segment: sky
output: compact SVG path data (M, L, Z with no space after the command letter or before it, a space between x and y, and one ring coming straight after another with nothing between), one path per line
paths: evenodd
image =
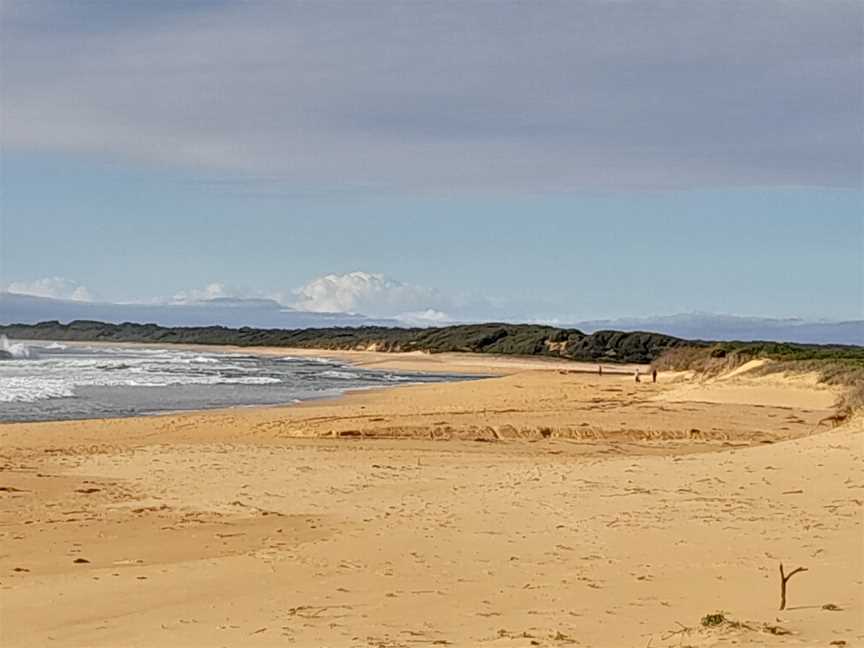
M480 319L567 321L701 311L759 316L841 320L864 318L864 8L860 2L664 2L422 3L392 2L69 2L5 0L0 18L0 289L45 296L124 302L185 302L216 297L265 298L305 310L362 312L375 318L411 314L431 320Z

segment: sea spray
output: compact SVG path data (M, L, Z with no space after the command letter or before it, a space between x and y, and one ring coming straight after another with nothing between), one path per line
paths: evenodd
M0 335L0 359L23 359L31 357L31 352L29 348L22 343L14 343L10 341L6 335Z

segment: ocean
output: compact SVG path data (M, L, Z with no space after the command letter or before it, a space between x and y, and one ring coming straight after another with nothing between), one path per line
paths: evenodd
M315 399L339 396L348 390L376 388L416 383L430 383L472 379L478 376L367 370L327 358L257 355L242 353L189 351L167 347L153 348L71 345L54 342L13 342L0 335L0 422L65 420L136 416L186 410L208 409L239 406L289 404Z

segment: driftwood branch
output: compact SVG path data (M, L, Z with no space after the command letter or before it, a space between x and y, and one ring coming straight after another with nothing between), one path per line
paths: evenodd
M786 600L787 584L791 577L799 573L808 571L807 568L801 567L795 569L788 574L785 574L783 565L781 561L780 565L781 587L781 598L780 611L785 610L786 606Z

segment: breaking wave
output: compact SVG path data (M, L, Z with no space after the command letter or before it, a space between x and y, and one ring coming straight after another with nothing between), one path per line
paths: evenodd
M257 356L246 354L193 351L183 349L92 346L43 342L15 342L0 336L0 417L0 421L27 420L52 420L68 418L96 418L162 411L270 403L287 403L342 394L346 391L413 382L437 382L459 378L455 376L411 374L367 370L326 358Z
M179 377L173 378L114 379L107 375L103 377L91 376L80 376L76 379L12 377L0 379L0 402L34 402L48 399L69 398L76 396L76 387L165 387L181 385L263 385L280 383L279 379L266 377L239 377L235 378L217 377Z
M22 343L15 343L9 340L6 335L0 335L0 359L26 359L31 357L31 351L28 346Z

